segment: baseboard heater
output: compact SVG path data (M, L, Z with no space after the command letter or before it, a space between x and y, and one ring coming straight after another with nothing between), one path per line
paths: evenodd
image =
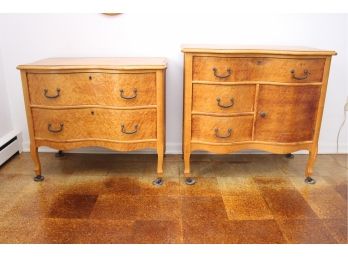
M0 166L3 164L10 158L19 151L19 146L18 137L16 136L14 137L5 143L0 146Z

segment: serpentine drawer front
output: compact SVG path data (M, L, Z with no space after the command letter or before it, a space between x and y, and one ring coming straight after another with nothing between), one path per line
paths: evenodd
M307 183L315 183L311 177L317 152L319 134L332 55L337 54L333 51L327 51L308 48L236 48L232 46L194 45L185 45L181 48L184 53L184 134L183 138L184 160L184 171L189 185L193 181L190 177L190 156L192 151L203 150L219 153L226 153L246 149L254 149L263 150L275 153L286 154L300 150L309 150L309 157L305 174Z
M325 63L325 59L305 59L300 57L295 59L283 57L274 58L270 57L246 57L242 58L236 57L228 57L194 56L193 59L193 81L221 81L221 78L228 82L253 81L266 81L289 82L319 82L322 80L324 67Z
M164 100L166 62L164 58L53 58L35 62L31 64L20 65L16 68L21 69L21 74L30 138L30 147L33 160L35 164L36 181L42 180L38 150L38 146L47 146L61 150L66 150L80 147L97 146L120 151L127 151L148 148L153 148L157 150L158 158L157 174L161 177L163 172L163 162L165 133L164 124L165 117Z
M134 106L156 105L156 73L66 73L59 74L28 74L29 93L32 104L37 105L63 106L70 105L91 105L95 104L104 105L125 107Z
M48 141L57 142L68 141L72 142L81 140L98 139L106 140L127 141L131 142L134 140L151 140L156 141L156 109L130 110L121 110L90 108L85 108L69 110L69 109L58 110L33 108L32 113L34 124L35 141Z

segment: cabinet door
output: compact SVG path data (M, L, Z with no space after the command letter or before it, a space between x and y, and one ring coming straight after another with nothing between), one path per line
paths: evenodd
M314 135L315 123L320 95L321 86L289 86L267 85L261 85L259 91L255 129L255 133L254 137L256 141L268 141L288 143L290 142L311 141Z

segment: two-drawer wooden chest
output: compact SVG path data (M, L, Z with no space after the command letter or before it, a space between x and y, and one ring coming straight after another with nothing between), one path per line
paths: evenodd
M311 177L314 163L317 153L319 134L330 67L331 57L336 52L304 48L242 48L227 46L184 45L182 49L184 53L184 135L183 139L184 163L184 171L189 185L195 182L190 176L190 155L193 150L204 150L219 153L226 153L246 149L254 149L263 150L275 153L290 153L301 149L309 151L309 157L305 175L307 184L316 182Z
M121 151L127 151L148 148L157 149L158 161L157 173L160 178L163 172L163 159L165 148L165 78L166 60L162 58L51 58L16 67L21 70L21 74L30 139L30 147L32 158L35 164L36 181L43 180L38 152L38 147L47 146L61 150L65 150L82 147L95 146Z

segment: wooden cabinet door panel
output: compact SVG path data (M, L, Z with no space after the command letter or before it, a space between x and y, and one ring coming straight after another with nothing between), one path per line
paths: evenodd
M315 123L321 88L318 86L289 86L267 85L261 85L259 91L255 129L255 135L254 139L257 141L270 141L284 143L306 141L310 141L313 139Z

